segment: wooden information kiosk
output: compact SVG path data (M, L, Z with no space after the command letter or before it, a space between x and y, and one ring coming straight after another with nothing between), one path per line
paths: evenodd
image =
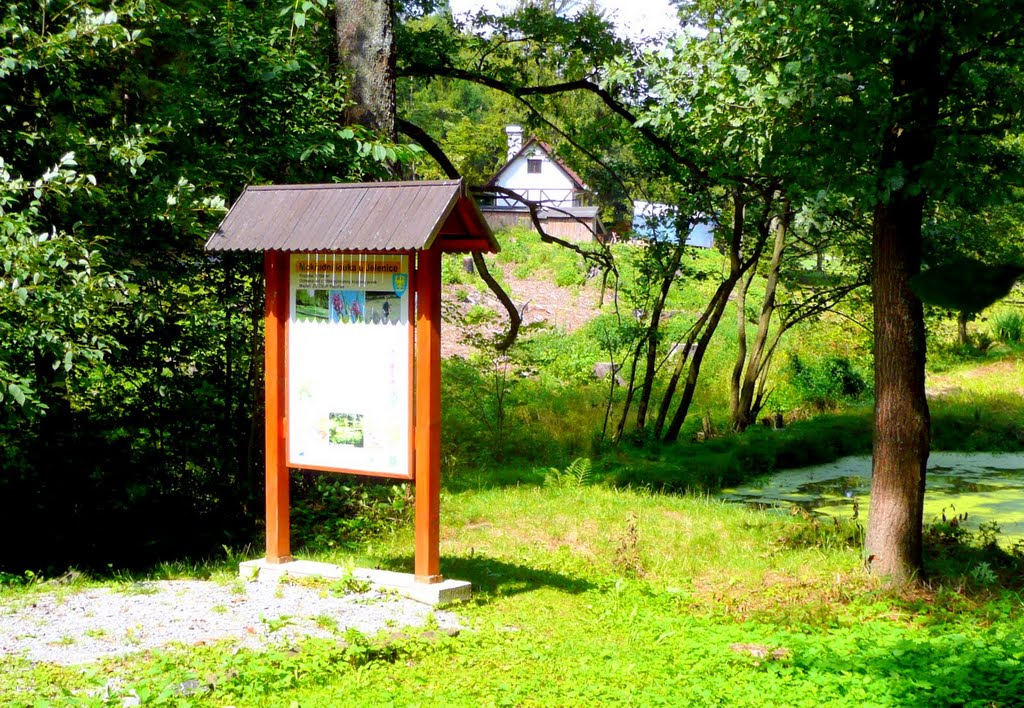
M301 562L292 559L289 530L289 469L296 468L407 479L415 483L415 582L421 584L442 583L439 554L441 253L499 250L497 243L462 181L248 186L205 246L210 251L263 251L265 266L266 557L261 567L286 569Z

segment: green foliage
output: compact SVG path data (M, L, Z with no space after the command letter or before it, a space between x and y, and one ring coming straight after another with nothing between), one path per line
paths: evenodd
M552 280L560 287L580 285L585 281L587 270L582 257L570 250L542 242L538 233L530 229L515 228L498 234L502 249L496 256L497 263L513 264L513 273L520 278L543 278Z
M601 359L601 352L594 340L584 334L546 331L535 334L521 344L526 360L550 386L580 386L593 381L593 364Z
M444 573L474 583L474 600L454 610L469 630L452 637L430 628L393 630L373 637L336 627L331 639L278 640L258 649L240 648L233 642L152 650L87 667L60 667L9 657L0 660L0 691L13 705L121 703L134 693L147 705L261 705L414 704L426 694L447 705L486 705L501 695L509 704L766 705L1015 705L1024 686L1019 664L1024 650L1024 618L1015 581L992 561L975 556L948 574L932 566L931 588L906 594L884 590L864 575L860 550L850 545L846 524L753 512L709 500L589 486L571 489L513 486L462 491L446 500L446 522L453 530ZM408 533L374 541L370 557L377 564L406 568Z
M490 309L483 305L477 304L472 307L465 315L465 320L467 324L474 325L482 324L493 321L496 317L494 312Z
M30 571L20 574L9 573L0 571L0 587L5 586L22 586L31 584L35 579L35 575Z
M373 664L401 665L406 662L415 662L436 651L445 652L449 645L446 637L425 639L422 632L408 631L400 638L385 636L369 636L350 628L334 640L306 640L301 642L299 652L284 644L259 651L244 649L232 652L225 644L199 648L186 661L176 652L160 652L154 657L151 671L135 680L131 687L109 689L103 693L115 700L126 701L132 696L146 705L207 705L219 702L249 704L271 700L283 693L316 686L326 690L340 678ZM282 620L269 620L270 631L282 628Z
M443 285L468 284L477 282L477 276L471 273L467 273L463 265L463 256L460 254L444 254L442 257L442 272L441 279Z
M230 203L248 183L350 180L384 174L416 152L338 122L348 105L345 82L334 69L326 3L309 1L280 6L191 4L185 9L158 2L130 2L115 8L6 4L0 25L0 337L0 495L20 501L0 523L3 534L31 526L42 530L0 561L5 568L105 567L108 562L150 564L156 557L208 553L224 544L245 544L254 532L247 509L258 508L262 470L261 390L262 270L258 257L226 253L212 258L201 248Z
M498 263L526 264L530 258L534 256L534 251L538 246L540 237L531 230L523 229L513 229L505 232L499 232L498 236L501 249L495 257Z
M795 352L790 357L788 365L791 380L806 403L817 409L833 408L843 400L855 400L867 391L867 385L862 375L856 371L848 358L841 356L829 356L817 362L806 362Z
M600 397L587 389L557 384L546 376L533 376L533 359L525 353L521 343L500 357L485 353L466 359L457 357L442 361L442 456L450 470L480 466L489 467L495 462L519 461L523 463L538 463L588 451L593 438L595 413Z
M802 519L797 523L789 524L783 529L779 539L780 544L788 548L849 549L858 551L863 547L865 533L863 525L856 520L842 519L835 517L809 515L797 509L794 513Z
M966 518L951 508L948 515L944 509L941 517L930 521L924 525L923 541L926 551L927 570L943 577L979 588L1018 583L1024 572L1024 546L1021 542L1008 546L998 543L1000 532L998 524L991 521L982 523L976 531L972 531L964 525Z
M773 471L797 468L831 461L846 455L869 453L871 448L871 421L867 413L848 412L799 421L777 430L755 425L742 434L729 433L702 443L689 442L645 452L620 453L616 464L608 464L608 479L618 485L631 485L676 492L715 492L722 488L741 484Z
M130 295L124 273L112 272L105 264L102 251L90 246L83 236L59 231L43 222L48 210L82 192L96 191L94 176L78 174L73 153L68 153L35 181L13 176L0 157L0 311L6 314L0 322L0 413L13 420L30 420L45 413L53 392L41 389L66 385L69 374L80 381L95 370L102 371L104 356L120 346L109 330L119 317L111 313ZM30 372L43 369L43 376L30 376Z
M1024 274L1024 267L1010 264L990 265L971 259L961 259L954 262L930 268L911 279L911 286L916 294L924 301L957 311L972 313L980 312L1004 297L1010 292L1019 277Z
M482 454L500 459L504 456L507 442L504 433L508 411L517 405L514 389L515 380L510 381L503 374L505 368L499 368L480 359L468 360L458 357L442 361L442 424L443 458L450 460L472 459Z
M348 476L310 472L305 474L293 484L292 524L295 538L308 550L350 549L367 540L391 530L410 519L411 505L407 485L362 481Z

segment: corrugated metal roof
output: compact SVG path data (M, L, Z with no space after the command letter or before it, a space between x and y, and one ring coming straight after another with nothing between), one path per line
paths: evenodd
M428 249L438 236L451 243L451 250L497 250L497 243L472 199L468 196L461 180L442 181L248 186L206 244L208 250L287 251L403 251Z

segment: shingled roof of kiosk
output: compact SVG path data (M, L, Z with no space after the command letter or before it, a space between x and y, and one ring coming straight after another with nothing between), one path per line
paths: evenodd
M439 237L441 251L498 251L498 244L461 180L440 181L248 186L205 246L208 250L278 251L404 251L429 249Z

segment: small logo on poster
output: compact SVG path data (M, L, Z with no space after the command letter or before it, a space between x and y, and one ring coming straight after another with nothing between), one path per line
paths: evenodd
M402 273L392 275L392 284L394 292L397 297L403 296L408 286L408 274Z

